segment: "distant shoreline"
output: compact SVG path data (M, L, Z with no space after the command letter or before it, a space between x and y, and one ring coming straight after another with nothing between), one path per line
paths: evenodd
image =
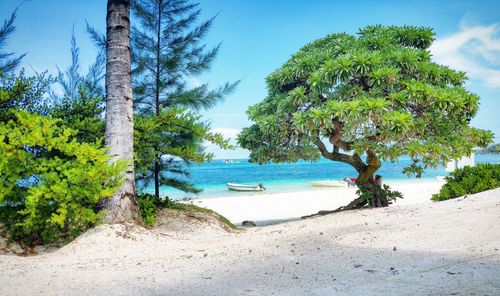
M197 195L185 193L179 193L173 196L173 199L178 200L186 199L191 200L216 199L217 198L238 198L246 196L256 196L269 195L304 192L321 192L327 190L337 190L340 188L315 187L309 184L313 181L319 181L319 179L315 180L295 180L267 183L269 182L262 182L266 187L266 191L256 192L243 192L231 191L227 189L226 184L220 184L217 186L217 190L210 188L212 190ZM384 183L389 185L419 183L434 182L439 180L435 177L428 177L419 179L413 178L389 179L384 179ZM258 184L254 182L245 182L244 184ZM179 197L179 195L183 195L186 197ZM163 194L161 190L159 194Z
M224 159L201 164L195 164L187 169L191 172L188 180L204 191L198 195L189 194L167 187L160 187L160 194L176 200L188 197L195 199L213 198L234 196L239 197L246 195L244 193L227 191L226 183L250 184L255 185L262 183L267 187L266 192L257 194L271 194L304 191L314 191L319 189L310 186L310 181L329 180L340 180L344 178L357 176L355 170L348 165L323 159L315 163L300 161L295 163L259 165L250 163L245 159L231 159L229 163L224 163ZM414 177L408 177L402 173L403 168L411 164L411 160L407 156L394 163L384 161L377 173L383 176L385 182L393 183L408 182L420 182ZM442 166L435 169L429 168L423 175L421 180L434 180L438 176L444 176L448 174ZM500 155L492 154L477 154L476 163L500 163ZM153 193L155 188L151 186L145 188L144 192ZM142 188L139 183L138 188Z
M203 207L211 209L226 217L234 224L239 225L246 220L252 221L259 225L264 225L273 224L278 222L299 219L303 216L314 214L321 210L331 210L347 204L358 196L356 194L357 188L353 187L349 188L330 188L306 190L291 192L252 194L231 195L222 197L204 198L193 200L187 202ZM391 206L407 205L425 203L431 203L431 195L439 191L444 181L436 179L433 180L425 179L423 180L388 180L383 183L390 185L393 190L401 191L405 197L396 202Z

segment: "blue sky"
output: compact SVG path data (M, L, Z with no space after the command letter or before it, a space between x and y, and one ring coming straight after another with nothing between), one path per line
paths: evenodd
M494 130L498 143L500 135L500 1L322 1L200 0L203 19L219 14L206 40L209 45L223 44L218 58L209 72L192 79L192 83L207 82L214 87L229 81L242 80L237 90L222 103L204 114L204 118L211 121L214 128L230 137L234 137L240 129L250 124L245 113L247 107L261 101L266 95L265 77L281 65L296 51L306 43L330 33L339 32L356 33L359 28L373 24L400 25L406 24L433 27L438 38L431 50L436 61L467 72L470 78L468 88L482 97L480 112L472 123L476 127ZM104 0L33 0L24 2L18 11L17 30L8 45L8 50L28 54L22 63L25 68L54 73L57 66L64 68L70 63L69 45L72 27L74 26L78 43L81 49L82 68L86 68L95 58L95 50L85 34L85 19L104 33L106 4ZM240 149L233 151L220 151L209 145L208 150L215 152L217 158L239 158L248 156L248 152ZM6 19L12 10L23 1L15 0L0 0L0 19Z

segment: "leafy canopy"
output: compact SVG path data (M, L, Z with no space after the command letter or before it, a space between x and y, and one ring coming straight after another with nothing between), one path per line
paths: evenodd
M385 160L396 161L400 156L409 155L414 162L405 172L420 174L425 167L443 164L451 159L470 154L475 146L483 146L491 142L493 133L471 127L469 123L478 111L479 97L465 89L466 74L432 62L429 48L434 39L434 33L430 28L407 26L377 26L364 27L356 36L345 34L331 34L306 45L296 53L281 67L267 77L268 95L264 100L248 109L249 118L256 123L243 130L238 139L241 146L251 151L250 159L260 163L318 159L322 155L335 160L341 160L347 157L339 151L347 152L356 157L365 153ZM332 145L331 149L327 148L324 141Z

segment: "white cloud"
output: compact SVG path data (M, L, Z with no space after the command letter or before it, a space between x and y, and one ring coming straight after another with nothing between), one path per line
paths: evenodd
M214 132L222 134L225 138L228 138L234 140L241 131L240 129L221 127L223 128L214 128L213 131Z
M241 131L240 129L230 128L220 127L222 128L214 128L213 127L212 132L222 134L224 138L229 139L230 144L233 145L237 146L236 143L236 139L238 135ZM221 150L217 145L207 141L206 142L205 140L204 145L208 150L212 151Z
M436 62L446 65L454 69L466 72L469 78L472 80L478 81L486 86L495 88L500 87L500 29L498 24L487 25L472 25L462 22L459 31L446 37L437 39L430 49Z
M237 148L233 150L225 150L221 149L216 145L212 143L208 142L204 142L205 150L206 152L210 152L215 154L215 159L240 159L247 158L249 154L248 150L243 149L241 148ZM212 131L218 133L222 134L225 138L230 140L230 144L231 144L237 147L236 139L241 130L233 128L219 127L221 128L213 128Z

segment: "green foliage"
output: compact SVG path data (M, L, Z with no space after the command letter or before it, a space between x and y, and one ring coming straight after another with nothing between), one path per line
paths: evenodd
M148 227L152 227L156 221L156 215L159 209L173 209L181 211L190 212L202 212L214 216L227 226L232 229L237 229L237 227L228 220L228 219L212 210L200 207L195 205L172 201L171 199L167 197L163 198L157 197L153 194L143 193L145 194L139 194L137 197L138 204L142 218L145 223Z
M15 57L13 53L5 52L4 49L6 45L8 38L14 33L15 29L14 23L16 18L17 8L11 15L9 19L5 20L3 24L0 28L0 75L6 75L13 71L18 66L25 54Z
M212 18L199 22L200 11L198 3L182 0L133 0L131 4L132 15L137 21L133 26L131 32L131 48L132 80L134 96L135 126L135 142L137 178L148 183L153 181L157 191L161 185L170 186L188 192L199 192L199 189L187 181L191 162L200 162L210 160L212 155L204 152L203 142L210 142L224 149L232 148L221 134L211 132L210 123L201 121L198 112L212 108L234 90L239 82L227 83L212 90L207 83L198 83L197 76L209 70L219 51L220 45L210 49L202 42L216 18ZM95 44L102 50L106 43L106 37L87 24L87 30ZM77 56L77 51L72 50L72 56ZM170 114L173 118L166 118Z
M17 108L27 111L31 113L36 113L45 115L48 111L45 103L42 98L46 88L50 84L50 80L46 78L42 75L38 77L26 77L23 70L18 75L6 76L0 75L0 121L6 121L15 117L13 111Z
M159 175L159 184L169 186L188 192L200 192L197 188L186 179L189 175L186 165L192 162L201 162L212 159L213 155L209 153L205 153L201 147L203 141L209 141L225 148L230 148L228 142L219 134L211 132L209 126L200 122L200 115L178 108L165 109L157 116L146 116L136 115L135 120L134 149L136 153L135 163L137 179L144 181L147 186L154 178L154 163L160 163L162 169Z
M85 87L80 87L78 90L78 94L76 99L66 98L52 107L49 111L50 115L55 118L61 119L63 125L76 131L78 133L74 136L79 142L92 143L101 143L103 139L105 124L101 115L104 113L103 97L89 97Z
M152 194L145 193L137 195L137 200L140 211L141 216L144 222L148 227L152 227L156 220L156 214L158 209L169 208L172 206L173 202L167 197L163 199Z
M479 164L474 167L467 166L461 169L457 169L445 178L446 182L442 187L439 193L432 196L432 201L441 201L459 197L464 195L477 193L488 190L500 187L500 164Z
M375 190L379 196L380 200L387 202L395 201L399 198L403 198L402 192L396 191L392 191L389 186L385 184L380 188L376 188L376 185L368 183L368 184L358 186L356 193L359 197L361 197L369 203L370 200L374 198Z
M25 111L17 111L13 113L15 118L8 121L0 122L0 176L3 181L0 185L0 221L11 238L29 245L62 241L73 238L99 220L103 214L97 206L101 200L110 197L119 186L119 172L124 169L123 165L108 166L109 157L105 153L105 149L99 149L95 144L80 143L73 139L75 131L58 126L58 120L29 113Z
M120 183L119 172L126 168L122 162L112 166L108 165L109 158L98 143L82 143L78 141L78 131L67 128L63 120L41 115L48 112L40 98L44 96L44 91L49 81L42 76L36 77L25 77L22 72L18 76L0 77L0 156L0 219L8 236L27 245L48 243L69 240L98 221L103 214L99 209L100 201L112 195Z
M207 45L202 43L213 23L215 17L199 23L200 12L199 4L184 0L133 0L132 5L132 12L137 20L137 24L133 26L131 40L133 52L132 57L133 72L134 102L136 109L142 114L155 114L157 108L156 103L161 107L189 107L195 110L208 109L213 107L236 88L237 83L228 83L217 89L210 89L207 84L193 85L189 80L209 70L219 51L220 45L207 50Z
M235 225L231 223L228 219L214 211L210 209L199 207L195 205L177 202L173 202L169 208L183 211L192 212L201 212L214 216L231 229L239 229Z
M363 166L358 157L363 154L389 161L397 161L400 156L409 155L413 161L413 165L405 169L405 173L420 174L428 167L434 167L471 153L476 146L483 147L493 140L493 132L473 128L468 124L478 111L480 97L464 89L466 74L432 62L429 47L434 39L434 34L431 28L407 26L369 26L360 30L357 37L346 34L331 34L308 44L298 51L282 66L267 77L268 95L262 102L250 107L247 112L250 119L256 123L241 132L237 140L241 146L251 151L251 160L258 163L279 162L293 162L301 159L314 160L321 156L355 165L358 169Z
M134 92L134 106L136 114L135 150L137 154L138 179L143 179L149 182L154 180L157 192L160 185L169 186L188 192L196 192L200 190L187 181L188 167L191 162L200 162L211 159L212 155L204 152L203 141L211 142L223 148L230 147L221 135L210 131L210 125L202 120L195 112L213 107L236 88L237 83L228 83L216 89L210 89L207 83L193 83L197 76L208 70L219 52L219 45L209 50L202 41L211 27L214 18L199 23L200 10L198 4L183 0L134 0L132 4L132 12L137 22L133 27L131 36L132 56L132 77ZM94 39L102 44L102 36L92 32Z
M62 71L58 68L58 74L54 81L56 86L56 90L51 90L50 94L52 101L48 109L48 114L56 118L62 119L62 123L65 126L77 131L76 139L81 142L93 143L97 142L101 143L104 136L104 116L105 105L104 90L102 81L104 77L105 65L105 55L103 50L99 51L95 61L89 68L86 74L82 74L80 68L79 49L73 32L71 40L71 63L66 70Z
M104 78L106 58L104 48L100 48L93 64L91 64L86 74L81 74L79 54L79 51L73 29L71 40L71 45L70 49L71 53L71 63L65 71L61 71L58 67L58 74L55 81L62 92L60 95L54 90L50 92L52 97L56 102L56 104L63 104L67 100L79 101L82 98L104 98L104 88L102 82Z
M64 101L59 100L58 104L51 104L46 101L47 95L45 91L53 80L40 73L35 77L25 77L23 70L16 76L5 76L18 65L23 56L12 58L12 54L0 51L0 220L4 232L11 240L15 240L27 245L63 242L71 239L98 221L104 215L99 206L101 201L113 195L121 183L120 173L125 169L125 163L119 162L108 166L109 158L96 140L102 136L102 121L97 113L102 111L102 99L90 99L101 90L98 82L102 73L103 57L92 66L86 78L78 75L78 51L74 37L72 43L72 54L73 62L65 75L60 70L57 80L64 90ZM15 12L0 30L0 50L5 46L5 41L14 30L13 24L15 17ZM48 114L65 119L56 119ZM69 129L68 125L79 130Z

